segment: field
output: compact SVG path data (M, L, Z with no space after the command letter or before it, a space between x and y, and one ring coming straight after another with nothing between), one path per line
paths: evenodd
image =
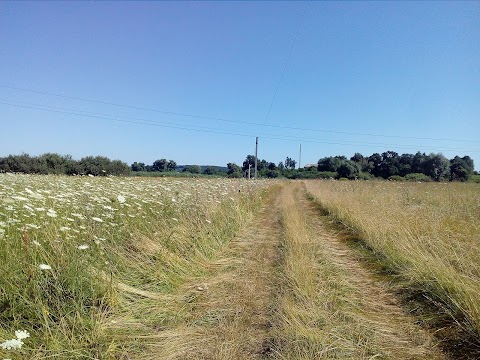
M480 352L475 338L480 332L480 234L480 187L476 184L411 184L380 181L315 181L295 182L213 179L74 177L0 174L0 358L25 359L315 359L319 358L362 359L376 358L411 359L475 358Z

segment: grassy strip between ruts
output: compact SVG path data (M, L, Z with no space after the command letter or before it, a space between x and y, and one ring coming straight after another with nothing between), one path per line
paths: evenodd
M307 192L323 211L357 238L368 257L375 259L376 266L393 275L397 287L405 299L405 303L425 325L436 330L436 335L443 343L444 350L456 358L478 358L480 351L478 338L480 331L480 252L478 247L480 230L480 187L476 184L452 183L447 184L431 183L416 184L381 182L356 182L314 181L306 183Z
M314 210L306 208L309 203L303 199L303 187L298 183L285 190L282 201L282 213L284 232L282 249L283 255L283 279L278 299L278 313L273 323L272 336L274 340L273 353L274 357L280 359L365 359L377 358L402 359L408 358L425 359L443 358L429 341L429 337L419 330L404 316L399 308L390 304L390 299L383 300L382 290L376 287L354 258L350 260L349 255L341 245L333 245L337 240L319 224L319 217Z

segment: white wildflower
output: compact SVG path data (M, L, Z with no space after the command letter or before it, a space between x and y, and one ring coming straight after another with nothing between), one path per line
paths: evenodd
M126 202L126 198L124 196L120 195L119 196L118 194L117 199L120 203L124 203Z
M65 226L61 226L59 230L63 232L71 230L71 228Z
M10 339L12 340L8 340L0 344L1 347L6 350L11 350L20 349L24 343L21 340L17 339Z
M19 330L15 331L15 336L20 340L30 337L30 335L28 331L24 330Z
M50 265L44 264L40 264L39 267L41 270L50 270L52 269Z
M41 245L38 241L34 240L33 239L32 243L37 246L40 246Z
M92 221L93 219L94 221L102 223L104 221L100 218L96 217L92 217Z
M35 210L39 212L41 212L45 211L45 209L40 207L35 209Z
M208 220L204 220L209 224L211 224L211 221L207 219Z
M178 222L178 219L176 218L172 218L172 220Z
M80 250L85 250L89 248L89 245L83 244L81 246L80 244L77 248Z
M47 212L47 216L54 218L57 217L57 213L52 209L48 209Z

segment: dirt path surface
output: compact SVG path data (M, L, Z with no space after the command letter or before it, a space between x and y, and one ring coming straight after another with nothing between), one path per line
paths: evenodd
M361 265L355 252L334 233L323 225L326 220L306 197L303 187L298 183L290 183L269 199L257 218L247 230L228 243L210 266L213 276L194 280L182 290L192 302L189 306L191 313L188 323L179 324L178 328L163 331L161 348L157 358L168 359L380 359L444 359L432 336L415 324L415 319L405 314L394 295L388 291L388 287Z

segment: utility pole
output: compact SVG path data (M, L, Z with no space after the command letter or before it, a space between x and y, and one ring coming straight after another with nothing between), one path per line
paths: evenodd
M251 177L251 165L249 162L248 175L248 179L252 178Z
M256 181L257 177L257 168L258 152L258 136L256 137L256 141L255 158L255 173L254 171L255 176L254 177Z
M299 163L298 167L300 170L301 166L301 153L302 149L301 144L300 142L299 158Z

